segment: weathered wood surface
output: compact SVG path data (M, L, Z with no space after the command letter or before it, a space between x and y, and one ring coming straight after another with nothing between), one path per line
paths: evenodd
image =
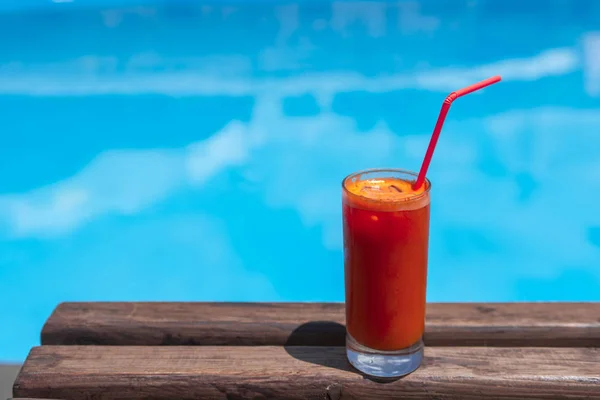
M14 386L14 395L77 399L142 399L199 399L380 399L395 398L418 399L467 399L496 398L509 399L600 398L600 349L586 348L428 347L423 365L414 373L398 381L382 384L364 378L353 370L346 360L344 347L276 346L231 347L197 346L44 346L33 349Z
M344 305L340 303L64 303L58 306L43 328L41 344L164 345L302 345L343 346L345 341ZM428 303L425 342L427 346L499 346L600 347L600 303Z

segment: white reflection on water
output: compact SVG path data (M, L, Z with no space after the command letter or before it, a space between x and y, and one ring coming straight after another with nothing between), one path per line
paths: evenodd
M110 150L102 153L76 175L52 185L23 194L0 196L1 214L5 221L10 221L11 233L17 237L39 236L46 237L69 233L82 225L106 214L134 215L172 195L188 184L202 184L225 169L242 163L246 157L245 138L239 124L233 122L227 128L206 140L193 143L182 149L120 150Z
M405 89L417 89L447 92L494 75L502 75L504 81L532 81L547 77L564 75L576 71L580 68L579 56L576 50L568 48L558 48L544 51L531 57L516 59L508 59L486 64L467 67L453 67L375 77L368 77L352 71L319 74L315 73L283 78L240 78L250 66L248 62L239 56L225 57L214 57L170 60L153 53L133 55L127 63L127 68L122 72L117 71L118 59L110 57L87 56L61 64L39 65L25 65L14 63L0 66L4 76L0 78L0 94L43 96L78 96L120 94L126 95L143 94L163 94L175 96L222 95L239 96L269 94L277 97L310 93L316 96L330 95L341 92L360 91L379 93ZM282 69L289 61L288 53L277 51L267 62L266 70ZM153 72L174 66L181 72Z
M600 32L591 32L591 33L584 35L583 44L584 49L585 77L585 89L589 96L600 96Z

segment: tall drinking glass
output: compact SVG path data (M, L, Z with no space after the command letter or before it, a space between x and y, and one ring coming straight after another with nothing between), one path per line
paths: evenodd
M418 174L396 169L379 169L357 172L346 177L343 182L343 210L347 338L346 349L349 362L359 370L371 376L391 378L405 375L417 369L423 358L423 337L425 321L426 289L430 209L430 183L427 179L420 189L413 190L411 186Z

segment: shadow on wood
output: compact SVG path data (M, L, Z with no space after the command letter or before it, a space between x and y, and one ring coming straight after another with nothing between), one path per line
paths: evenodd
M345 355L345 347L339 346L340 338L345 337L346 331L345 326L339 323L331 321L312 321L301 325L294 330L289 336L284 346L284 348L289 355L297 359L305 362L345 371L349 371L359 373L349 363ZM316 351L314 346L322 347L324 351ZM336 353L336 357L331 357L331 351Z
M284 346L342 346L345 342L346 330L345 326L337 322L331 321L313 321L302 324L294 329L285 342Z
M351 372L378 383L389 383L398 380L398 378L388 379L382 379L368 376L355 369L347 360L345 347L339 345L343 340L341 337L345 338L346 332L345 326L339 323L331 321L312 321L301 325L292 332L286 342L284 348L288 354L298 360L305 362L349 372Z

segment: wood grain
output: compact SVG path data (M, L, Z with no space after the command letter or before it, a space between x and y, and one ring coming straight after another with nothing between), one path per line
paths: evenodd
M41 346L32 350L14 386L14 396L80 399L174 399L379 399L396 398L419 399L465 399L498 398L505 399L600 398L600 349L584 348L497 348L475 347L427 347L424 364L415 373L395 382L379 383L366 379L354 371L346 361L344 347L285 347L277 346L248 347L180 346Z
M43 328L41 344L166 345L297 345L342 346L345 340L344 305L340 303L63 303L57 307ZM600 347L600 303L428 303L425 343L431 346L499 346Z

